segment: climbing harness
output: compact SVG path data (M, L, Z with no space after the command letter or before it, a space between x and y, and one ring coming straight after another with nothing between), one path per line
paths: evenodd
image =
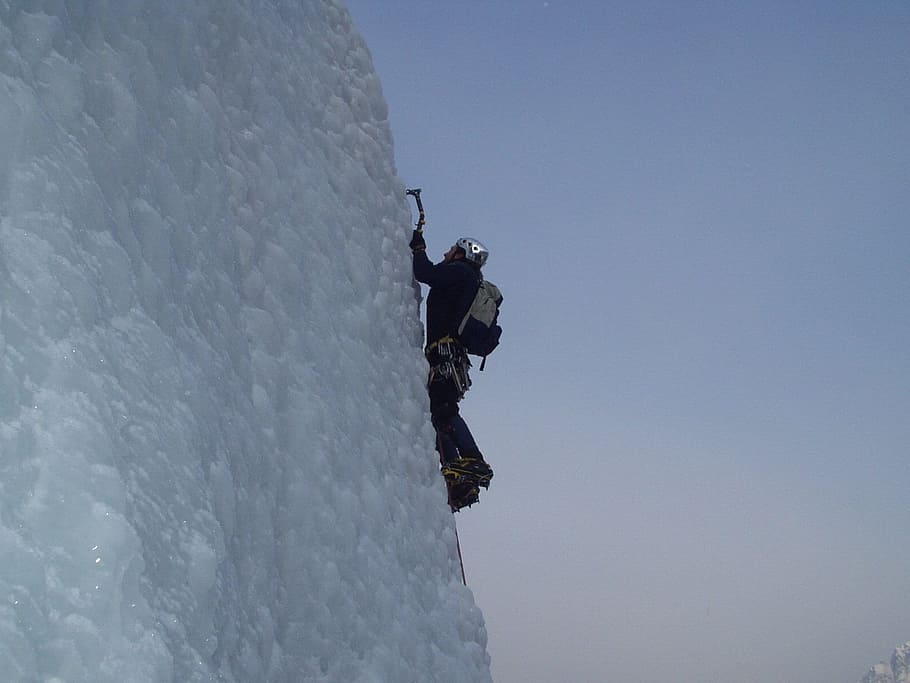
M458 393L458 401L462 398L471 386L469 371L471 363L463 346L451 336L446 336L429 345L426 350L426 356L430 366L428 384L446 379L452 379Z

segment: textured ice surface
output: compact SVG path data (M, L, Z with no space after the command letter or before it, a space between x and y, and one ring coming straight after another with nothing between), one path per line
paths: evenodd
M422 334L406 245L410 214L395 170L386 108L369 55L343 7L331 1L162 0L0 1L0 667L5 681L488 681L489 667L483 621L458 573L453 524L434 458L423 385Z

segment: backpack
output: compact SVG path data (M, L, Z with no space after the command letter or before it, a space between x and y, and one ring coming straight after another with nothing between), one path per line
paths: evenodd
M477 293L468 311L462 320L458 328L458 336L462 345L469 354L484 357L480 368L482 371L487 357L498 346L502 329L497 323L500 308L503 298L498 287L490 282L481 279Z

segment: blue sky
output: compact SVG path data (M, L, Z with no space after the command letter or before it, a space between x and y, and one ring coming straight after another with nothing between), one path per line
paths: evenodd
M571 681L851 683L910 635L910 547L903 540L910 525L910 419L910 5L904 2L382 2L351 0L347 4L373 55L389 107L399 173L407 185L423 187L430 254L438 257L462 233L478 237L492 250L486 275L504 290L504 341L462 407L497 476L482 503L458 516L468 578L487 621L497 683Z

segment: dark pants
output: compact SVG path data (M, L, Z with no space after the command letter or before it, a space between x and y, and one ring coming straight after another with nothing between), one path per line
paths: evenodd
M461 397L455 382L451 377L437 377L428 384L432 422L437 434L437 446L442 464L447 464L461 457L481 457L473 437L467 425L459 413L458 402Z

